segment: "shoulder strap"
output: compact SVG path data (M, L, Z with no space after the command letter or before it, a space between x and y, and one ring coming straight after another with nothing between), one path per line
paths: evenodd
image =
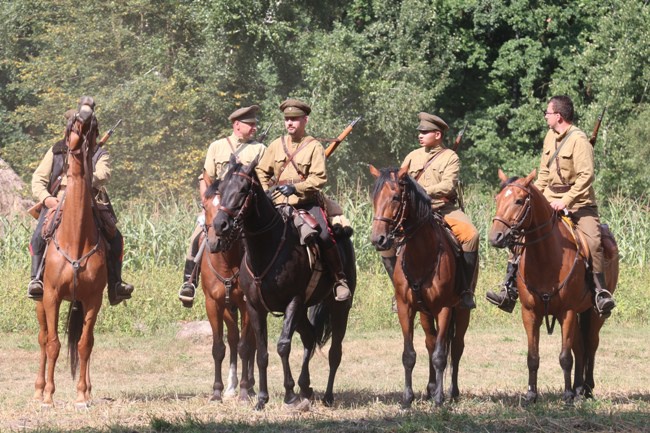
M428 167L437 157L449 150L445 148L431 157L429 159L425 164L418 174L416 175L415 180L417 181Z
M315 139L311 138L303 141L303 142L296 150L295 152L291 153L288 148L286 144L284 134L281 138L283 149L287 157L287 159L282 166L276 178L279 182L282 172L285 170L289 163L291 163L298 174L300 176L301 180L305 180L307 176L301 171L293 159L298 153L306 147L306 145L313 141Z
M565 137L560 144L556 149L554 153L548 161L547 164L547 168L550 168L550 166L554 160L556 160L560 150L561 150L563 146L575 130L574 131L570 131Z

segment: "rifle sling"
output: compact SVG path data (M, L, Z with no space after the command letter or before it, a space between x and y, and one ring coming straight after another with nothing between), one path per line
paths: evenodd
M556 163L556 170L560 179L563 184L567 184L561 173L560 166L558 158L558 154L564 145L575 130L571 130L567 134L561 142L559 146L557 146L555 151L547 163L547 168L549 168L554 160Z
M437 157L449 150L445 148L431 157L429 159L425 164L418 174L415 177L416 182L421 177L424 172L433 162Z
M241 144L239 148L235 149L229 137L226 137L227 142L231 150L233 156L235 156L237 163L241 162L238 156L248 145L250 143L246 142ZM230 164L226 163L222 168L222 169L218 177L220 179L221 179L228 169Z

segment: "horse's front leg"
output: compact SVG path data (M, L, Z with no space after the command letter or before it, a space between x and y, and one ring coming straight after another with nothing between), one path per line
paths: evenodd
M40 347L39 366L35 384L35 390L33 399L39 401L43 401L43 394L46 382L45 377L45 371L47 362L46 346L48 335L48 331L44 307L42 301L36 301L36 312L39 324L38 342Z
M414 398L414 394L412 384L412 374L416 361L416 354L413 343L413 325L415 313L414 309L406 302L401 298L397 296L397 301L398 315L403 336L403 348L402 361L404 369L405 379L405 387L401 406L405 409L410 408Z
M231 310L230 305L226 305L224 315L227 331L227 338L229 350L229 369L228 380L225 395L227 397L232 397L237 395L237 387L239 383L237 367L238 358L237 349L239 342L239 327L237 310ZM245 370L242 370L242 374L246 374Z
M435 348L435 339L436 331L434 319L430 314L420 314L420 322L425 334L425 343L427 350L428 356L427 356L429 368L429 375L426 390L425 399L430 400L434 395L436 387L436 375L432 360L433 352Z
M103 291L100 291L98 295L93 299L81 307L85 309L84 320L81 336L77 345L77 349L79 354L79 377L77 385L77 397L75 404L77 408L87 408L91 400L91 392L92 386L90 380L90 373L89 369L91 353L94 346L94 328L101 305Z
M330 309L330 320L332 332L331 337L331 345L328 353L329 371L327 386L323 399L323 403L327 406L332 406L334 401L333 390L334 383L337 371L340 365L342 358L342 342L346 333L350 307L350 303L343 303L336 301L331 301L327 308Z
M223 341L223 332L224 308L214 299L209 291L205 290L206 313L212 330L212 346L211 350L213 359L214 371L213 393L209 401L222 402L222 393L224 388L222 376L222 363L225 356L225 345Z
M258 369L259 381L259 388L258 399L255 410L263 410L269 399L267 376L267 372L269 359L268 352L268 341L267 318L268 313L264 310L260 312L249 303L247 306L248 316L255 333L257 353L256 357ZM260 310L265 307L260 306Z
M449 390L450 398L453 400L457 400L460 394L458 382L459 366L465 347L464 338L469 325L471 310L460 308L455 308L452 313L452 319L455 331L451 343L451 357L450 373L451 381Z
M535 312L529 308L522 307L522 319L527 334L528 346L527 364L529 372L528 386L528 390L524 398L524 404L535 403L538 395L537 384L537 376L540 362L539 349L539 328L541 324L541 317L536 317Z
M300 403L298 409L301 410L307 410L311 405L311 400L313 400L313 390L310 385L311 384L309 364L316 347L315 333L314 328L308 319L306 313L297 318L298 322L297 331L299 333L304 349L300 375L298 379L298 383L300 391Z
M295 382L292 375L290 365L289 358L291 350L291 341L301 315L305 315L305 307L302 299L296 296L290 301L285 310L285 315L281 332L277 345L277 352L281 359L283 368L285 395L284 402L289 407L294 406L301 401L294 391Z
M431 360L436 373L436 383L434 395L434 402L437 406L441 406L444 401L444 388L443 384L444 374L447 364L447 354L448 348L447 341L449 325L451 320L451 308L445 306L437 315L438 333L437 331L435 347Z
M255 336L245 304L242 300L238 307L241 313L241 335L239 341L237 350L242 362L242 375L240 383L240 391L239 398L241 402L246 402L251 398L255 396L254 386L255 382L254 375Z
M54 288L45 288L44 293L43 302L45 310L47 334L46 348L47 362L47 377L43 395L42 406L50 408L53 404L53 395L56 389L54 378L56 364L60 351L61 345L58 334L58 320L61 300L55 299Z
M561 321L562 333L562 347L559 358L560 365L563 371L564 381L564 392L563 399L566 404L572 403L575 396L572 385L572 381L573 359L572 350L575 344L575 335L577 318L575 310L567 310L564 315ZM582 361L580 358L576 363L576 370L579 366L582 371ZM579 381L581 386L582 381L581 377Z

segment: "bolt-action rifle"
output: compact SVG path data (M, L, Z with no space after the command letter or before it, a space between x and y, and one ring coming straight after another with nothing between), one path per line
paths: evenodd
M454 143L452 150L455 152L457 152L464 134L467 128L467 122L459 132L456 137Z
M606 104L602 111L598 117L596 122L591 136L589 140L590 144L591 143L594 147L596 142L599 131L605 112L607 108Z
M107 131L97 144L100 147L106 144L106 143L112 135L117 127L119 126L123 119L119 119L115 125ZM43 202L38 202L28 209L27 211L34 219L38 219L43 206ZM63 174L61 174L52 185L51 190L53 197L57 194L61 184Z
M347 136L351 132L353 128L363 117L359 116L347 126L341 134L326 148L325 153L325 157L328 158L336 149L341 142L344 141Z

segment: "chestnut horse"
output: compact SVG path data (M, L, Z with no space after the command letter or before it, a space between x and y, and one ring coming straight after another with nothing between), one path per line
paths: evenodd
M539 349L539 337L542 320L546 317L548 333L552 333L552 326L548 322L548 316L558 320L562 328L562 346L559 358L564 377L564 401L570 403L576 395L591 397L594 386L594 361L599 342L599 332L604 322L593 306L593 296L587 280L584 252L579 249L571 229L563 222L537 187L532 182L536 174L535 169L525 178L509 178L499 169L499 176L503 187L496 197L496 212L489 234L489 243L498 248L508 247L519 262L516 282L522 307L522 318L528 341L528 352L527 361L529 373L528 390L524 398L525 403L535 402L537 398L537 374L540 362ZM618 278L618 250L613 237L606 228L602 238L605 254L605 272L608 291L613 292ZM572 350L575 355L575 374L573 387L571 377L573 362Z
M419 312L429 358L429 379L425 397L440 405L444 402L443 376L450 354L451 362L451 380L450 395L454 400L459 396L458 379L459 364L464 350L464 336L469 325L470 310L457 307L460 300L456 287L457 273L461 271L457 263L457 255L441 222L436 220L432 211L430 199L422 187L408 175L408 165L400 169L392 168L379 170L371 165L370 172L376 179L372 198L374 213L370 240L378 251L388 250L397 244L397 259L393 278L399 321L402 329L404 344L402 359L405 372L405 388L402 403L403 408L409 408L415 396L412 387L412 374L416 359L413 341L415 314ZM473 275L472 285L476 284L477 275Z
M269 313L275 315L279 312L284 314L283 324L277 347L282 362L285 392L284 403L288 408L302 410L309 408L313 393L310 383L309 363L317 344L322 347L331 336L331 346L329 352L329 378L323 401L330 406L333 402L333 385L336 373L342 357L342 341L345 335L351 301L338 302L334 300L333 288L335 282L330 272L323 272L322 264L317 263L312 273L307 248L300 244L298 233L291 219L277 209L262 188L255 171L257 160L246 166L231 159L230 168L221 183L220 190L221 200L220 209L213 223L216 234L225 240L235 238L242 230L246 247L240 278L240 283L246 295L248 311L256 337L259 390L256 409L263 409L269 398L267 383L268 351L267 318ZM354 291L356 284L356 275L354 249L348 236L336 239L343 263L350 290ZM300 392L296 395L289 360L292 338L295 331L299 333L304 348L301 372L298 381Z
M238 383L237 366L237 356L239 351L242 359L242 376L239 396L240 400L248 401L249 394L253 395L254 375L253 355L245 352L246 348L254 346L254 335L249 323L244 295L239 283L240 265L243 257L244 247L242 240L234 241L227 251L217 251L219 240L215 235L211 223L217 213L219 201L217 192L220 181L213 182L204 174L207 187L202 199L202 205L205 211L204 233L200 241L208 246L209 251L204 251L201 260L201 284L205 295L207 316L212 330L212 354L214 362L215 376L211 401L222 401L222 398L236 395L236 388ZM227 337L229 349L229 365L228 386L224 393L224 387L221 371L226 349L223 339L225 321L227 329ZM238 319L241 312L241 341Z
M34 398L41 401L44 407L52 406L55 389L54 373L61 346L58 334L59 311L63 300L71 301L67 324L68 344L71 372L73 379L78 366L80 371L77 386L76 407L88 407L91 399L91 387L89 363L94 341L94 327L102 302L103 291L107 281L106 256L106 246L93 216L92 206L92 156L95 148L98 131L97 121L90 107L84 106L69 123L66 130L67 158L67 186L56 212L60 217L60 223L47 247L43 279L44 291L42 300L37 301L36 308L40 328L38 339L41 348L39 369L36 380ZM47 380L45 373L47 366Z

